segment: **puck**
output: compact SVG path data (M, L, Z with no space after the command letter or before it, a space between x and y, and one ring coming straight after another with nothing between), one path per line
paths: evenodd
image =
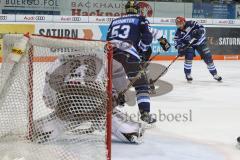
M240 137L239 138L238 136L237 141L240 145Z

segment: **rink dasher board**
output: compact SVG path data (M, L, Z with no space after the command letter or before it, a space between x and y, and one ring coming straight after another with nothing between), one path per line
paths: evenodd
M57 22L64 23L101 23L99 24L109 23L114 19L118 17L93 16L75 16L47 15L18 15L4 14L0 14L0 22L46 22L59 23ZM197 18L189 18L186 20L194 20L202 24L209 25L240 25L240 20L236 19L205 19L201 18L195 19ZM155 17L151 17L147 19L151 22L149 23L158 24L168 24L175 25L175 18L167 18Z

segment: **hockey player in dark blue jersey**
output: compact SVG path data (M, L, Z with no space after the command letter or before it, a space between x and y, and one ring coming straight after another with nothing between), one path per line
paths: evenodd
M129 1L125 7L127 15L113 20L109 27L107 38L107 40L114 44L114 59L122 64L128 77L130 81L136 76L141 69L141 58L139 53L143 54L148 51L149 47L152 42L152 35L149 30L149 25L148 27L149 22L142 16L138 16L139 9L137 3L134 1ZM156 119L153 119L150 114L150 104L149 87L149 83L146 74L142 74L141 78L136 81L133 86L135 87L137 99L138 104L141 115L141 119L146 122L150 124L156 122ZM126 45L128 47L121 47Z
M111 42L114 46L114 53L113 58L122 64L128 77L130 81L137 77L138 73L143 71L142 64L143 60L148 60L151 54L151 49L150 45L153 39L152 31L149 26L149 21L143 16L139 16L139 6L135 1L131 0L126 4L125 8L127 15L113 20L109 27L107 36L107 40ZM138 105L141 116L140 119L149 124L155 123L156 119L153 118L150 113L150 100L149 91L150 91L148 79L146 73L143 73L139 79L132 85L135 87ZM163 49L169 48L169 43L166 43L166 45L162 44Z
M217 73L216 67L215 67L210 50L207 45L206 32L205 27L199 24L198 22L194 21L186 21L184 17L177 17L176 20L176 24L178 28L176 32L174 40L175 40L175 46L178 51L179 56L184 56L185 54L184 73L185 71L186 78L188 81L192 81L193 79L191 75L192 63L193 59L195 55L195 50L199 53L201 57L207 65L209 71L212 75L215 80L220 81L222 80L222 76L221 78ZM192 47L186 48L188 49L184 48L193 40L194 40L191 46Z

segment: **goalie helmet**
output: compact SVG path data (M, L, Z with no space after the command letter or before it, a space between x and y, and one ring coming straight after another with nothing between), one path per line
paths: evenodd
M96 119L96 117L102 117L105 115L106 111L105 112L107 102L106 87L106 82L104 78L104 65L103 61L99 58L93 55L82 55L77 51L69 53L59 56L53 65L46 74L44 90L43 99L47 107L53 109L58 117L62 120L68 121L69 119L83 122L86 121Z
M125 6L126 13L129 14L138 14L140 9L139 5L138 4L135 0L129 0Z
M184 17L180 16L178 16L175 21L176 22L176 26L180 29L183 29L185 27L186 19Z

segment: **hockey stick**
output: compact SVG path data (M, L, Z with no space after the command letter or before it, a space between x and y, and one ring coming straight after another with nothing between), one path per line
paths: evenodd
M150 61L145 62L141 68L140 66L141 70L139 72L132 80L128 85L126 89L119 93L120 94L125 94L133 85L141 76L147 67L148 67L149 63L150 62L158 55L161 53L159 52L150 59L148 60ZM151 80L151 84L154 84L157 80L158 82L159 77L160 79L172 65L180 56L179 55L174 58L174 59L169 65L155 80ZM184 51L185 50L191 47L196 39L194 37L186 47L184 47Z
M140 66L140 70L141 69L138 73L131 81L128 85L126 89L120 92L119 94L123 94L122 95L126 93L133 85L140 77L141 79L142 74L144 73L146 68L148 67L150 63L148 62L151 62L154 58L160 54L160 52L157 53L157 54L151 57L148 61L144 62L143 66Z
M174 62L175 64L175 62L180 56L179 55L175 57L173 61L172 59L172 61L165 69L159 76L158 75L156 79L151 81L151 85L153 82L153 84L157 82L155 81L159 81L157 80L162 77L168 70L172 65Z
M157 82L159 78L161 78L175 62L180 56L180 55L177 56L173 59L175 60L171 60L173 61L166 67L168 68L164 68L166 69L158 76L157 77L156 79L151 81L151 84L153 84ZM196 39L194 37L186 47L184 47L183 51L184 49L184 51L191 47Z

